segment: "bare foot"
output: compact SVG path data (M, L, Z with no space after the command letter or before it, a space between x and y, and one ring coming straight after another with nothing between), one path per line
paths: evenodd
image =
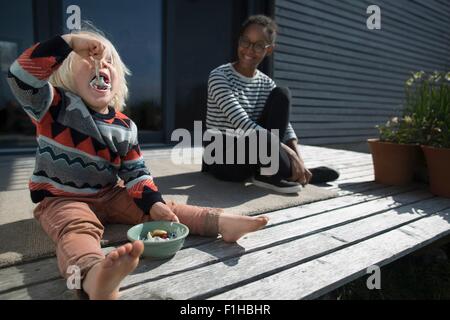
M91 300L113 300L118 298L119 294L119 287L122 280L135 269L138 264L140 256L144 249L143 241L135 241L133 244L129 243L114 250L101 262L95 265L89 270L83 283L83 288Z
M235 215L223 213L219 217L219 232L225 242L235 242L239 239L246 234L251 232L256 231L262 228L268 223L269 219L267 216L252 217Z

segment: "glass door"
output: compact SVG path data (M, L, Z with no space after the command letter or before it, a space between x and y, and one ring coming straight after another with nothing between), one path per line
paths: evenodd
M170 50L172 50L173 62L171 69L175 75L171 77L173 86L174 97L174 128L181 128L193 130L194 121L204 121L206 116L207 100L207 85L210 72L219 66L236 60L236 54L240 28L242 24L249 14L270 14L270 10L273 6L273 2L266 0L177 0L170 2L172 6L173 25L168 26L169 30L168 35L171 40ZM263 72L269 72L268 68L263 64Z
M115 45L122 59L133 74L127 79L130 93L126 108L124 112L138 125L140 135L139 139L140 143L161 142L163 138L164 120L162 102L162 90L161 83L163 59L162 55L163 49L163 5L162 0L134 0L130 2L124 1L98 0L63 0L62 6L64 17L63 21L65 33L70 31L66 27L72 25L71 13L67 13L67 8L74 5L78 6L82 21L88 21L104 33L109 40Z
M237 8L244 7L245 1L219 0L199 0L195 1L189 0L176 0L174 6L173 46L173 60L176 77L173 77L175 93L175 116L174 127L192 130L195 122L204 120L206 113L207 91L207 85L209 74L215 68L232 60L236 46L233 40L238 29L239 21L236 17L236 12L243 12Z
M34 127L31 122L14 97L6 80L9 68L20 53L33 44L34 40L33 17L33 0L17 0L3 5L0 11L0 148L5 148L31 146L35 144L35 132Z

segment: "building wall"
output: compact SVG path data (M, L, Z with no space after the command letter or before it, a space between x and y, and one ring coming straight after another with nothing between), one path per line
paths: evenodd
M292 123L302 143L316 145L357 143L378 135L374 125L385 122L390 116L400 112L404 93L404 83L412 71L450 70L450 1L442 0L393 0L389 1L371 0L275 0L275 17L280 27L280 33L273 62L273 76L278 85L290 86L293 96L293 106ZM381 9L381 30L367 30L366 21L369 16L366 12L367 6L377 4Z

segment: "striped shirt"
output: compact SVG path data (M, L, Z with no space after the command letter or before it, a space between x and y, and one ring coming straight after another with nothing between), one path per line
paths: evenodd
M217 68L210 73L208 84L208 95L206 125L207 129L217 129L224 133L228 128L233 130L240 129L246 131L250 129L263 130L265 129L256 123L263 111L267 99L270 93L276 86L273 80L259 70L256 71L256 75L252 78L246 77L237 72L230 62ZM284 138L285 141L297 138L291 124L289 124Z
M119 178L123 180L128 192L138 206L147 214L154 203L164 202L144 161L138 142L136 125L127 116L109 107L109 114L100 114L87 107L81 98L74 93L52 86L47 80L55 70L56 71L72 50L61 37L56 37L48 41L37 44L25 51L11 66L8 76L8 82L17 99L36 127L36 132L38 145L34 172L29 182L32 201L38 203L46 197L94 197L109 190L117 183Z

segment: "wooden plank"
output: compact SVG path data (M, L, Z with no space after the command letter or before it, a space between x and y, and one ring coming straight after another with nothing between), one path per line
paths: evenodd
M370 154L366 154L364 157L354 156L354 161L351 160L351 158L343 159L345 158L334 158L330 157L326 159L318 160L314 158L310 157L309 158L305 157L304 161L306 162L304 163L314 163L314 165L327 164L332 165L330 166L335 166L342 169L347 168L351 168L359 166L364 166L371 165L373 164L372 160L372 156Z
M0 269L0 300L5 299L47 299L51 300L56 299L78 299L66 286L65 280L60 277L56 258L52 257L19 265ZM186 240L183 249L193 247L214 241L214 238L210 238L195 236L189 236ZM116 247L101 248L106 254Z
M337 114L322 114L312 111L306 112L301 106L300 108L296 107L295 112L291 114L290 120L291 124L296 122L299 126L303 126L304 129L308 129L308 126L317 125L318 123L322 123L329 126L334 123L336 123L338 128L345 128L352 124L360 126L364 126L364 128L371 127L377 125L386 123L394 114L380 116L375 114L366 114L362 115L354 114L343 115ZM320 108L315 108L313 109L320 110Z
M17 290L21 288L52 280L56 280L60 278L56 258L50 258L32 262L26 264L9 267L0 269L0 294L13 290Z
M429 194L421 191L414 191L395 196L399 201L396 205L392 199L381 199L362 203L357 205L335 210L323 211L326 206L319 209L319 213L313 213L317 206L303 207L299 210L291 210L288 212L283 211L278 212L280 221L265 229L249 235L238 242L240 246L245 248L245 252L261 247L271 246L272 244L287 240L293 237L305 237L309 235L342 223L350 222L351 220L358 219L374 214L379 211L387 210L389 208L398 206L401 201L405 205L408 201L415 201L429 197ZM186 253L188 256L189 261L183 261L182 265L186 266L186 263L196 263L191 260L200 261L199 252ZM198 247L196 251L213 252L214 247L217 243L204 245L212 248L210 249ZM153 273L142 277L139 271L140 280L148 279L149 276L153 277ZM276 222L274 215L278 213L267 214ZM301 223L293 223L299 220L301 220ZM178 260L177 263L182 263ZM168 265L164 267L167 269Z
M303 157L306 161L306 159L313 160L318 162L322 162L326 161L333 160L337 163L344 163L345 161L349 162L352 158L358 161L371 161L371 154L367 153L363 153L347 154L343 155L338 153L334 155L332 154L321 154L320 151L312 153L304 149L305 145L301 144L299 147Z
M356 37L360 41L364 42L367 38L367 30L361 27L363 21L362 19L361 12L365 12L365 8L360 8L364 11L355 12L351 12L355 7L353 3L350 9L347 4L344 10L340 10L336 5L330 12L330 3L325 6L320 5L320 9L316 8L306 11L303 10L299 11L290 9L288 10L280 8L277 12L277 17L282 16L290 19L293 21L300 21L312 25L307 28L312 29L317 32L335 31L345 35L352 34L352 41ZM377 33L371 35L377 45L388 46L393 46L406 49L410 48L410 51L425 54L430 45L433 47L433 53L441 54L447 50L443 40L431 42L429 36L419 37L409 30L403 28L399 29L398 24L392 23L395 21L389 18L392 16L383 14L383 28L388 31L381 34ZM319 2L310 2L308 6L318 6ZM431 32L437 29L438 25L433 25ZM393 13L389 8L384 10ZM338 37L331 32L330 36ZM416 15L415 19L417 22L418 18ZM296 28L302 28L302 25Z
M301 210L282 210L266 214L274 221L269 225L276 224L275 226L260 231L260 239L255 241L254 245L267 245L276 240L280 241L287 238L292 234L299 233L294 229L299 227L307 231L311 232L314 227L321 226L320 220L326 220L330 223L334 220L327 217L319 218L320 214L330 215L329 210L339 204L345 207L352 203L352 200L344 199L337 201L333 204L328 201L320 202L302 207ZM208 252L215 248L217 244L221 245L222 241L212 241L208 239L209 243L189 249L184 249L179 252L175 258L160 266L159 262L151 262L140 265L136 271L136 275L131 275L124 283L125 286L142 281L151 277L160 277L168 274L175 273L187 268L192 268L201 263L209 263L215 256L210 254L198 256L202 248L211 248L202 250ZM303 220L310 216L313 221L306 229L303 223L295 227L289 232L282 232L278 229L283 229L287 222L301 219ZM37 285L42 288L41 292L47 292L47 287L60 286L65 283L59 281L52 281L53 284L46 283ZM393 204L392 200L379 199L371 208L380 207L383 203L388 207ZM6 293L4 296L18 296L23 297L25 288ZM361 205L367 206L367 201L372 198L376 198L377 192L373 195L368 197L363 195L360 196ZM413 196L427 194L419 192L410 193L398 196L404 199ZM49 292L61 292L63 288L58 289L52 288ZM392 188L391 192L401 192L402 188ZM345 217L341 214L337 214L336 217L342 221ZM378 196L383 196L384 192L379 191ZM361 206L357 210L351 210L357 212L362 211ZM246 238L239 241L245 244ZM282 237L276 237L276 234L282 234ZM48 298L45 293L42 298ZM36 298L36 294L33 290L34 298ZM14 292L19 290L20 293ZM250 248L246 245L246 249Z
M343 158L349 158L353 156L358 156L365 157L370 156L366 153L357 152L339 149L335 149L313 146L302 145L302 152L304 152L306 156L311 156L313 155L319 159L326 159L333 156L340 159Z
M432 216L424 218L378 236L321 257L317 259L283 271L260 280L212 297L212 299L252 299L256 300L263 299L314 299L343 285L367 274L367 267L374 265L381 267L430 244L437 240L450 234L449 208ZM350 262L343 267L343 261L348 261L350 256ZM381 284L383 288L383 277L381 273Z
M387 197L404 196L405 193L422 194L422 191L416 187L412 186L396 187L398 186L390 186L372 190L369 192L362 192L322 201L304 205L299 207L290 208L273 212L269 215L270 219L268 226L275 225L282 223L289 223L301 219L306 219L314 216L318 216L324 213L339 210L345 211L350 208L356 205L360 205L357 210L364 210L362 204L371 201L381 201L384 205ZM372 202L370 206L378 203Z
M59 278L59 272L57 268L57 263L55 257L46 259L17 266L0 269L0 293L40 283ZM413 187L389 187L378 185L360 186L354 189L355 194L327 200L314 204L310 204L302 207L302 210L307 210L312 214L319 212L320 208L339 208L379 198L413 189ZM275 224L279 223L284 214L290 215L290 211L294 210L294 208L274 212L271 218L270 224ZM194 247L201 242L192 242L192 236L186 240L185 247ZM209 239L201 239L203 240L214 241ZM360 190L365 193L357 193Z
M297 30L307 30L315 35L324 36L343 41L349 41L353 44L360 46L364 46L364 40L368 37L364 19L357 21L352 21L346 25L339 23L341 21L349 22L349 19L341 19L335 15L332 19L327 19L323 16L332 16L324 12L318 12L319 14L310 15L306 12L296 12L279 8L277 11L277 19L282 28L291 28ZM417 37L414 35L405 38L405 34L394 28L392 24L393 20L384 18L385 22L383 25L384 33L379 32L370 34L370 38L374 40L371 44L366 43L368 48L380 49L386 49L392 53L397 52L395 48L404 49L414 41ZM441 39L441 41L434 41L437 45L432 48L433 54L437 54L442 53L445 48L445 40ZM414 47L409 55L411 57L415 57L414 53L423 54L426 49L426 40L425 43ZM358 18L364 18L362 15Z
M361 74L365 73L366 75L378 77L382 76L383 72L374 68L373 69L366 65L364 66L360 66L353 64L343 64L330 61L326 61L313 56L293 56L280 53L274 56L277 70L284 71L289 71L303 72L303 67L306 66L337 70L348 73ZM402 75L406 70L402 70L402 74L389 72L384 75L390 79L395 79L399 81L406 81L405 77ZM395 96L402 91L398 89L395 90L391 90L383 94L387 96ZM364 94L373 95L375 91L370 88L365 88ZM320 89L312 87L311 89ZM356 92L353 89L352 92Z
M374 181L374 175L372 169L367 170L369 171L364 171L352 173L345 177L336 181L330 182L330 184L334 184L340 187L343 185L348 184L359 183L363 181Z
M282 53L294 56L298 56L301 60L301 54L307 51L314 51L325 56L328 54L338 55L339 57L351 59L352 58L356 59L361 62L366 61L370 63L382 65L386 68L403 68L405 78L413 67L416 70L427 70L426 66L420 63L415 66L414 65L398 61L392 62L390 60L386 59L377 58L367 54L362 54L346 49L338 47L330 47L324 44L306 41L299 43L298 41L294 47L291 42L290 38L286 37L285 41L280 35L277 45L277 50L275 54ZM276 65L275 70L276 72Z
M370 138L377 138L377 136L375 135L355 135L353 136L349 134L348 136L340 137L325 137L315 138L311 137L307 138L301 138L300 136L301 141L305 144L317 145L318 146L322 145L339 144L356 143L360 143L365 141Z
M373 75L355 73L348 71L343 70L327 69L322 67L318 67L303 65L302 64L301 71L294 70L290 69L284 69L277 67L276 72L277 76L292 79L296 79L295 76L301 73L308 74L313 74L320 75L325 77L328 76L333 80L340 79L338 80L344 79L356 81L363 81L367 84L365 85L374 83L379 85L379 87L396 86L399 88L403 88L406 77L399 77L398 79L377 77Z
M394 105L385 104L381 104L372 102L356 101L350 101L334 99L335 100L325 99L295 98L292 99L292 103L294 106L306 106L310 107L314 106L335 107L341 107L348 108L346 107L359 108L365 109L378 108L388 110L395 110ZM317 78L317 75L312 77Z
M416 45L412 51L408 41L399 41L395 42L388 38L393 33L387 32L380 34L374 33L370 36L373 41L367 41L367 30L350 29L341 27L335 23L329 23L302 14L300 20L295 21L282 11L277 16L277 21L281 27L281 35L279 39L279 43L284 43L284 40L288 39L289 43L296 45L306 41L313 41L320 44L326 44L334 47L338 47L368 54L373 54L375 50L378 56L382 58L389 59L395 62L399 61L413 64L419 62L422 56L422 62L427 68L431 68L442 63L441 57L444 55L445 50L435 45L424 58L426 50ZM384 27L386 30L386 23Z
M345 159L349 159L353 157L363 158L364 157L368 157L368 154L359 152L355 152L346 150L333 149L329 148L319 147L305 145L301 145L300 147L303 154L305 158L310 157L318 160L322 160L332 158L338 160ZM144 159L147 161L152 161L154 158L152 154L148 151L144 151ZM164 158L169 159L172 151L173 150L169 150L165 155L164 153ZM200 148L196 148L192 151L197 152L202 152Z
M319 147L311 146L302 146L302 151L305 155L310 156L314 155L318 159L325 159L329 157L342 157L340 156L350 157L353 155L359 155L363 156L367 154L355 152L344 150L335 149ZM151 150L143 150L143 155L145 160L150 160L155 157L155 153ZM170 157L172 151L172 147L168 149L164 150L164 153L160 153L161 156L166 158ZM202 152L202 147L196 147L192 148L192 152Z
M337 149L328 148L312 146L302 146L303 152L309 156L318 154L318 159L323 159L327 158L331 156L335 157L340 156L350 157L353 155L360 155L362 156L367 155L363 153ZM169 147L161 151L162 152L155 153L155 150L143 150L143 154L144 158L148 158L150 160L157 155L164 157L170 157L173 148ZM201 152L203 147L195 147L191 149L194 152Z
M424 10L423 3L415 3L413 0L410 4L408 1L408 6L399 6L392 2L392 11L400 14L404 14L409 21L411 27L415 25L409 19L417 18L417 14L422 12L426 12L426 14L422 14L421 17L424 26L428 26L427 30L435 31L443 31L442 34L439 32L438 34L445 39L450 40L450 36L445 33L445 29L450 21L448 18L448 6L445 11L431 10ZM381 3L387 4L385 1Z
M275 81L281 80L285 80L306 81L333 85L336 81L336 78L327 76L325 68L323 71L319 72L319 68L313 68L305 66L302 72L290 72L281 70L276 68L274 72ZM364 84L364 87L370 86L375 89L384 90L395 86L402 89L404 85L404 81L398 80L394 80L390 83L371 77L373 76L368 76L363 79L353 74L345 74L341 73L338 78L340 86L359 87ZM280 44L280 49L282 49L284 45ZM405 78L407 78L409 74L405 74Z
M393 33L406 34L417 34L421 37L416 40L425 39L433 39L437 41L444 39L441 34L445 29L449 21L440 21L436 24L428 20L430 12L421 8L416 10L412 15L408 14L405 15L405 7L411 6L411 1L406 0L398 7L392 2L381 2L377 3L387 12L383 16L390 26L395 26L391 32ZM321 9L331 14L338 12L337 16L344 18L343 23L349 21L364 22L366 17L362 14L371 3L367 1L360 1L356 3L352 1L343 0L338 2L334 1L327 1L327 7ZM320 1L310 1L307 6L313 6Z
M317 132L322 132L338 130L342 131L346 135L349 131L353 132L357 130L370 130L370 132L377 132L375 126L381 123L385 123L386 117L383 122L379 121L373 121L368 117L362 121L351 121L348 116L347 119L341 118L341 121L339 121L339 117L335 117L334 121L332 116L328 117L322 121L320 121L320 116L316 118L316 121L311 121L308 115L300 115L293 118L291 122L292 127L297 131L304 137L309 137L301 132L310 131L312 135L312 133Z
M373 166L371 163L363 162L356 163L349 167L348 164L343 164L341 165L333 163L331 160L328 162L321 162L320 165L323 166L329 166L339 171L340 175L340 177L337 181L345 179L352 176L348 175L356 172L360 172L358 173L364 172L364 174L372 175L373 173ZM310 164L309 162L305 162L306 166L311 169L312 168L316 167L320 164Z
M302 152L306 155L314 155L319 159L322 157L327 158L331 158L338 168L344 168L351 165L350 171L357 170L356 165L365 163L365 159L370 160L370 155L355 152L351 152L343 150L338 150L325 148L321 148L308 146L302 146ZM151 157L155 150L147 150L143 152L145 156ZM170 152L172 149L166 149L166 152ZM379 188L384 187L379 185L374 188ZM358 192L358 187L353 190ZM188 239L187 245L191 245ZM316 162L312 161L309 163L313 164ZM317 162L317 164L322 164L321 162ZM195 245L195 241L194 241L192 245ZM39 265L34 267L39 268ZM318 156L315 155L318 154Z
M292 51L289 50L290 45L286 40L285 42L284 49L279 50L278 44L276 50L274 53L275 69L278 68L277 62L284 61L294 65L303 65L303 58L311 59L315 59L319 62L328 62L332 64L339 64L345 66L351 66L363 69L367 69L370 76L374 72L378 74L388 68L391 73L396 73L398 78L405 78L411 70L411 67L407 65L394 65L389 61L373 61L372 59L368 59L364 55L358 56L350 56L350 53L345 51L340 51L341 54L335 54L329 50L327 51L318 50L311 46L292 46ZM399 92L400 90L392 87L389 91L394 92ZM309 59L305 61L308 63Z
M318 258L331 250L335 251L347 244L339 239L328 237L321 234L314 234L313 236L285 242L278 245L272 245L261 250L251 252L244 246L246 254L233 256L214 264L180 273L170 277L146 283L129 289L124 292L123 298L128 299L160 298L165 299L203 299L222 292L279 272L294 265ZM423 202L425 207L427 202L430 210L441 210L450 204L449 199L432 199ZM289 232L292 230L285 230L291 234L297 234ZM287 227L294 225L288 223ZM412 212L413 206L409 208ZM394 227L390 224L389 228Z
M308 130L296 129L295 131L300 138L304 139L311 138L330 137L330 136L335 138L342 137L348 137L349 135L356 136L377 136L377 130L369 128L367 129L354 129L350 130L346 129L335 129L323 130L319 129L315 130L310 129Z
M427 22L429 12L424 12L420 9L412 14L405 14L405 8L411 5L410 0L406 6L404 1L400 9L391 2L387 3L383 2L379 3L384 10L383 15L386 24L387 20L388 26L392 26L390 33L403 35L405 34L412 38L416 34L421 37L412 39L422 40L432 46L434 42L427 42L433 39L438 43L444 39L440 31L444 31L449 21L445 21L442 25ZM365 21L366 17L360 13L365 12L367 7L370 3L347 1L327 1L326 6L321 5L319 1L310 1L301 3L302 6L294 1L282 1L277 5L277 9L285 8L291 11L304 12L311 13L311 9L313 10L320 6L320 11L327 12L331 15L328 20L337 21L333 15L343 18L339 22L340 25L346 25L357 29L361 29L361 23ZM419 15L416 13L422 13Z
M356 89L354 93L348 94L344 94L322 90L297 90L293 94L294 98L302 99L315 98L319 98L325 100L333 100L352 101L361 102L359 101L381 104L401 104L403 99L403 95L399 95L396 97L385 97L382 93L377 96L373 95L360 94L356 93ZM310 70L304 70L312 74L321 74ZM400 82L394 86L402 87L401 82ZM288 70L282 71L279 72L293 72ZM349 77L343 77L347 79L352 79Z
M370 192L377 189L379 185L371 181L372 182L366 182L353 184L341 189L338 187L331 187L328 189L332 190L335 190L338 194L340 196L352 195L356 192Z
M329 182L329 184L335 184L337 185L348 182L352 182L353 180L361 177L365 177L365 178L374 180L373 168L371 166L367 167L358 168L358 170L348 171L350 172L343 171L339 179L335 181Z
M297 105L292 109L291 113L291 117L297 114L307 114L319 116L322 115L352 116L364 116L377 117L381 123L385 122L394 115L400 115L402 110L401 108L397 106L393 108L381 109L383 108L371 109L347 108L342 108L330 106L324 106L318 105L313 107ZM292 90L304 90L298 86L297 88L289 88Z
M448 13L447 11L450 9L449 4L448 2L442 2L439 0L434 0L434 4L435 4L439 11L440 12L444 11L444 12ZM447 15L448 17L448 14Z
M284 33L289 32L289 36L281 34L277 41L278 45L277 50L289 54L294 54L293 49L298 48L303 48L315 50L322 52L333 52L340 55L347 56L354 56L359 59L364 60L366 59L373 62L386 64L388 68L393 64L398 64L398 67L407 68L412 68L420 70L431 70L443 65L443 61L421 61L417 55L417 58L399 57L399 54L390 53L386 53L385 48L379 48L374 50L379 50L375 56L372 48L367 49L361 46L352 45L347 42L322 36L310 34L306 32L291 28L285 26Z

